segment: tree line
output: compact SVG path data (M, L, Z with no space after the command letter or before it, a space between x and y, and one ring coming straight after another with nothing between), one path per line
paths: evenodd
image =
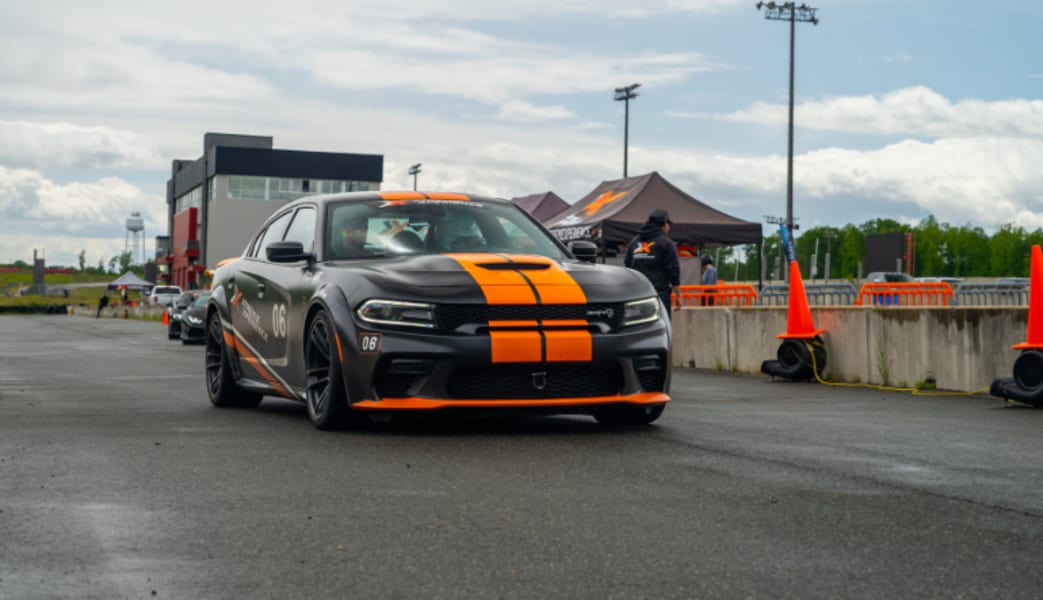
M133 258L131 250L112 257L107 262L100 257L96 266L87 264L86 251L82 250L77 256L78 262L78 272L95 275L120 274L131 271L140 276L144 271L144 266L132 264ZM23 269L31 269L32 265L22 260L17 260L11 265ZM64 267L67 265L47 265L51 267ZM66 266L71 269L75 266Z
M830 279L857 279L864 276L865 241L868 235L912 232L915 237L915 258L912 273L918 276L957 277L1028 277L1030 268L1031 248L1035 244L1043 245L1043 230L1028 231L1014 224L1006 224L990 236L980 227L969 225L955 226L937 221L933 215L914 225L907 225L891 219L874 219L857 226L850 224L840 227L816 227L797 232L795 245L803 279L821 279L826 275L827 254ZM748 245L706 250L713 256L722 278L740 281L756 281L760 277L757 245ZM781 279L784 275L785 264L780 260L780 234L777 230L763 240L764 280ZM812 274L812 264L817 264L816 273ZM819 248L815 261L816 242Z

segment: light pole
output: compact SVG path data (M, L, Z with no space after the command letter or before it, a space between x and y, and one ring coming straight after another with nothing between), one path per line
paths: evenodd
M417 189L417 176L421 171L421 163L417 163L409 167L408 174L413 176L414 190L415 192Z
M827 228L824 234L827 240L827 248L825 264L825 281L828 283L830 276L831 248L831 242L837 232L831 228Z
M639 83L635 83L628 86L620 87L614 90L615 94L614 101L624 101L625 107L624 144L623 178L627 177L628 138L629 106L629 100L638 96L634 90L642 85Z
M765 18L771 20L779 20L790 21L789 97L788 142L787 181L787 207L786 222L791 232L795 229L793 222L793 156L794 100L795 25L796 21L812 23L817 26L816 8L809 7L805 4L797 5L793 2L778 3L772 2L757 2L756 6L758 10L765 8Z

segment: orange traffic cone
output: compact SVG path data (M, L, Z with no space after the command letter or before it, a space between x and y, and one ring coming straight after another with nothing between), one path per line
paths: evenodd
M1043 349L1043 251L1039 245L1032 245L1030 276L1027 338L1025 342L1011 346L1014 349Z
M169 315L167 311L164 311L162 317L162 324L166 326L167 325L169 324Z
M797 261L789 262L790 276L787 331L776 337L781 339L796 338L813 338L824 333L825 329L816 329L814 325L804 286Z

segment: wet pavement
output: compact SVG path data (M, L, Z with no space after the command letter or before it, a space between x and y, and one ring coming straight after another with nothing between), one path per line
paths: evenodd
M448 421L399 420L362 431L325 433L314 430L300 404L267 398L256 411L211 408L202 385L202 348L167 340L161 323L75 316L0 316L0 598L559 598L979 598L1039 598L1043 582L1036 560L1043 545L1043 410L1019 407L988 396L938 397L784 382L759 377L686 370L675 371L673 401L656 425L633 431L607 430L582 417Z

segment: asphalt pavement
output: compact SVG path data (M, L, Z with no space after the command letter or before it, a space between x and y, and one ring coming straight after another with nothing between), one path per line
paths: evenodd
M323 433L312 428L302 404L267 398L257 410L211 408L203 388L203 348L168 340L160 322L42 315L0 317L0 598L1039 598L1043 593L1043 410L1015 406L987 396L924 396L693 370L674 370L673 401L655 425L635 430L608 430L583 417L452 420L401 419L359 431Z

